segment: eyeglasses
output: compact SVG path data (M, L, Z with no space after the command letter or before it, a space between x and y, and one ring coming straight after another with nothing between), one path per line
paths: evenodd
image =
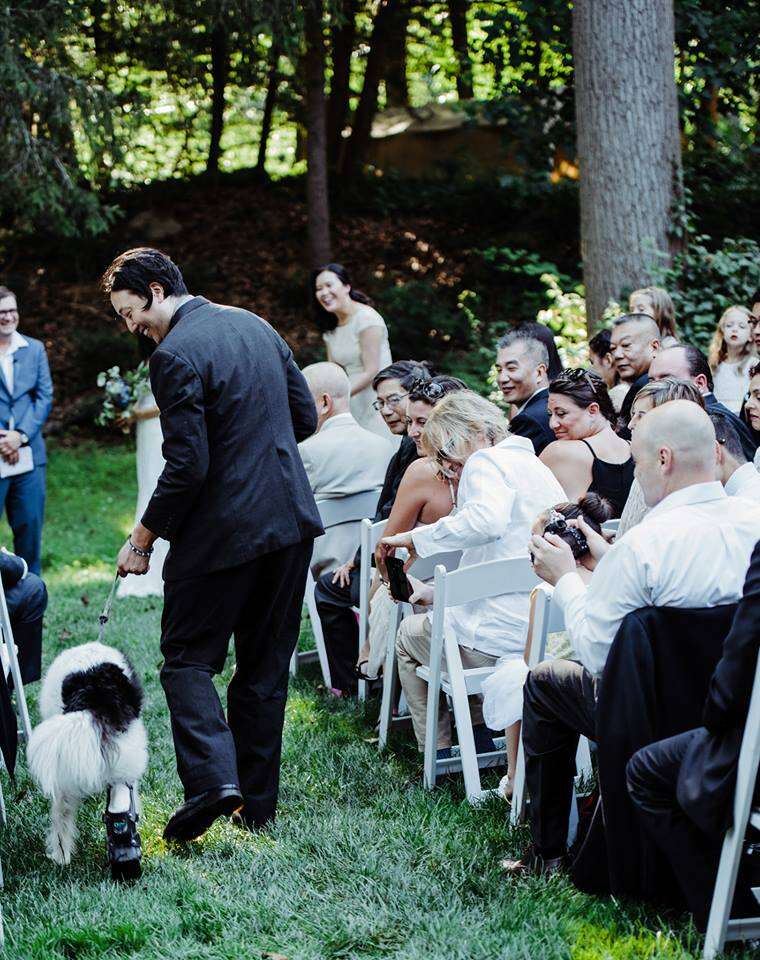
M378 398L372 402L372 406L376 411L380 411L384 406L393 407L397 407L402 400L409 395L405 393L403 394L392 394L385 398Z
M444 396L446 392L442 384L428 379L420 379L415 381L410 387L409 393L419 395L427 402L431 404L435 404Z
M7 310L0 310L0 318L18 316L18 310L15 308Z

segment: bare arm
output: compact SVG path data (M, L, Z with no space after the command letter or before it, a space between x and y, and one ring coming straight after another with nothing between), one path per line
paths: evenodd
M371 385L373 379L380 369L380 355L383 338L383 330L379 327L370 327L360 333L359 338L360 352L363 370L350 376L351 395L355 395Z
M410 464L402 479L383 536L390 536L413 529L419 519L426 504L435 491L434 485L438 482L430 465L423 459ZM384 559L396 551L379 542L375 552L376 564L383 576L387 576Z
M540 459L553 473L563 488L568 499L574 501L585 494L591 483L591 457L583 444L575 441L563 441L554 442L548 445L540 455Z

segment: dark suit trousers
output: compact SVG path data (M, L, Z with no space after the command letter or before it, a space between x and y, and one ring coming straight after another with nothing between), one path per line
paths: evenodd
M356 693L358 685L354 669L357 659L359 635L357 620L352 608L359 605L359 569L357 565L350 574L349 586L343 587L338 583L332 584L333 572L329 572L321 576L315 585L315 599L323 631L331 678L333 687L349 693Z
M160 677L169 707L178 771L187 799L222 784L239 784L244 800L244 816L252 825L262 825L274 818L278 793L282 733L287 695L289 662L298 639L305 582L313 544L310 540L262 556L242 565L195 578L166 582L161 648L164 659ZM211 677L223 670L231 634L234 638L236 666L227 694L227 721Z
M542 663L530 672L525 684L522 732L526 771L526 783L531 801L530 813L533 841L536 853L547 859L559 858L566 853L570 807L576 766L575 760L580 734L595 740L596 680L579 662L567 660L555 660Z
M6 600L17 650L22 680L24 684L39 680L41 675L41 654L43 617L47 604L47 592L44 582L33 573L29 573L26 578L5 589Z

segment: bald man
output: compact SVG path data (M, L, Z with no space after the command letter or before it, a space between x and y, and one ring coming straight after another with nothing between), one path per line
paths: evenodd
M569 546L556 536L534 537L530 546L538 575L555 586L553 600L564 612L566 628L576 659L544 662L531 672L524 688L523 740L535 846L529 857L503 864L509 872L550 872L561 867L566 850L568 818L578 734L595 739L596 689L614 638L626 614L647 606L698 608L737 603L760 527L760 507L728 495L716 477L717 449L715 430L705 411L689 400L673 400L651 411L637 424L632 443L637 478L651 512L610 547L585 524L581 524L597 563L588 587L580 577Z
M660 346L659 330L655 321L648 315L635 313L624 315L616 320L611 331L610 352L616 370L623 382L629 384L629 389L620 408L618 434L625 439L630 440L631 436L628 426L632 405L637 392L648 380L649 367Z
M316 500L338 498L382 487L386 469L394 450L392 442L361 427L349 412L350 382L343 368L329 361L309 365L302 371L316 406L318 419L317 432L298 445L307 476ZM342 564L353 556L359 536L358 523L348 523L332 528L315 542L311 568L315 577Z

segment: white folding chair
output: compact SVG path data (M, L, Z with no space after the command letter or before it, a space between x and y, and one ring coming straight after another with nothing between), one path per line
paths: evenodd
M318 501L317 505L324 530L346 523L361 521L375 513L379 494L379 490L372 490L344 497ZM290 662L290 675L296 676L300 665L319 659L324 684L328 689L331 685L331 681L324 638L314 596L316 583L309 569L307 579L304 600L307 607L315 643L314 650L299 652L296 648Z
M463 669L457 637L445 625L445 611L451 607L512 593L528 593L539 582L527 557L479 563L448 573L442 564L435 568L433 614L429 665L418 666L416 674L428 683L424 769L424 784L427 789L433 789L439 774L459 771L463 773L467 798L473 804L487 793L481 789L479 769L504 763L504 752L498 750L478 755L475 748L468 696L481 693L483 681L494 671L495 666ZM450 698L459 740L459 755L444 759L437 759L437 733L439 704L441 690ZM446 661L445 672L442 663L444 652Z
M532 591L530 603L530 615L526 645L526 658L528 667L532 669L546 658L546 647L549 634L565 630L564 615L558 605L552 603L553 588L543 582ZM526 800L524 747L520 736L516 768L513 778L513 788L510 817L511 824L515 825L524 818ZM577 780L584 781L589 779L592 773L592 767L589 743L586 737L580 736L576 758ZM573 802L571 806L568 842L572 844L577 828L578 814L574 791Z
M760 830L760 807L752 809L752 801L760 765L760 656L755 671L753 689L738 761L737 778L733 806L733 822L724 839L707 927L703 954L704 960L711 960L722 951L726 941L745 940L760 937L760 915L750 918L730 919L731 908L748 824ZM754 895L760 903L760 888L753 888Z
M393 720L393 710L398 678L395 641L399 626L404 618L412 614L413 610L410 604L398 602L395 606L394 616L390 620L383 673L383 684L379 720L378 749L383 750L387 744L388 737ZM442 565L450 572L458 568L462 553L461 551L439 553L427 558L418 558L411 566L408 572L421 580L426 581L433 577L436 566Z
M602 533L609 538L611 535L613 539L617 534L620 524L620 518L605 521L602 525Z
M362 650L367 639L369 624L369 603L373 569L372 560L376 547L384 533L387 524L387 520L375 522L365 518L362 522L360 530L360 574L359 637L358 651ZM358 700L362 702L366 701L369 686L366 680L358 679Z

